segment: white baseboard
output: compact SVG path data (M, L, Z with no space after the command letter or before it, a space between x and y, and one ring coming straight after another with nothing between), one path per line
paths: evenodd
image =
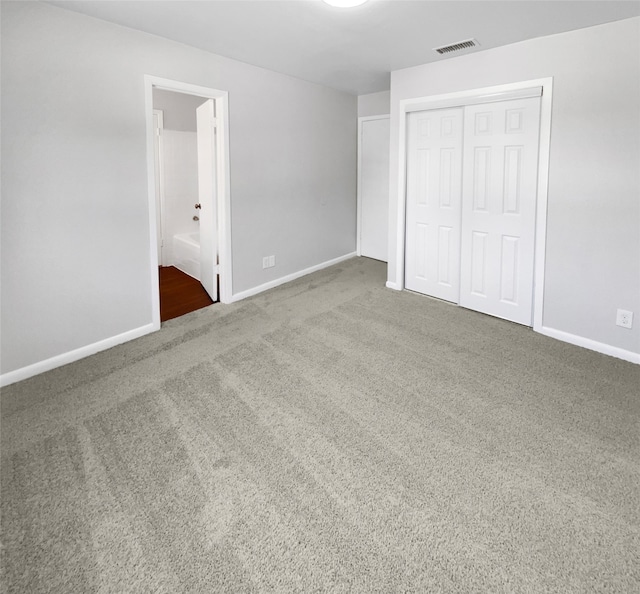
M65 365L126 342L153 332L159 329L160 326L152 323L97 342L50 358L0 375L0 387L3 387L61 366Z
M562 341L621 359L636 364L640 364L640 354L586 338L566 332L543 326L535 330L542 334Z
M385 284L386 287L395 290L402 290L398 285L397 283L391 281L387 281Z
M356 256L356 252L352 252L345 255L319 264L311 267L288 275L241 292L232 295L230 302L231 303L250 297L270 289L323 269L341 262L352 258Z

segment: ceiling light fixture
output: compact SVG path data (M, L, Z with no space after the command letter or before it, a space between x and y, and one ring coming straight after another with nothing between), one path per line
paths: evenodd
M368 0L322 0L326 3L334 7L343 8L349 8L358 6L363 4Z

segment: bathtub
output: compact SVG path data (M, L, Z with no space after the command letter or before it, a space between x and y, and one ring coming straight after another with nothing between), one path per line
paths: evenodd
M198 231L193 233L179 234L173 236L173 265L180 270L198 280L200 280L200 240Z

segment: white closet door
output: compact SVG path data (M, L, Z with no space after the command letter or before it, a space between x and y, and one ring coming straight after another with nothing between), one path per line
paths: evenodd
M412 112L408 118L407 205L406 220L406 258L405 285L408 289L457 303L459 299L460 257L462 131L463 117L462 108Z
M535 222L540 106L539 97L464 107L464 153L460 305L471 309L530 326L532 322Z
M361 206L360 219L361 223L360 240L360 255L387 262L389 191L389 153L390 131L389 117L362 121L361 132L361 159L360 184Z

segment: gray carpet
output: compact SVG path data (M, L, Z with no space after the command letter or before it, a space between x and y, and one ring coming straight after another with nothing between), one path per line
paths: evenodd
M209 592L531 592L640 592L640 369L634 365L546 338L522 327L413 294L384 289L385 265L360 257L230 306L216 305L172 321L154 334L2 390L2 537L3 591L24 593Z

